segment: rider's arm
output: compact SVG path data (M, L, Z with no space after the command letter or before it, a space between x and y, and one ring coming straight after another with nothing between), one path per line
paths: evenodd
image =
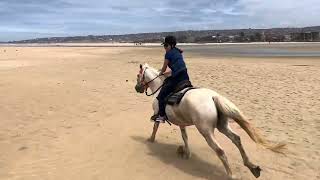
M162 74L166 71L169 61L170 60L165 59L163 65L162 69L161 70L160 74Z
M163 73L165 77L167 77L171 76L172 71L168 66L166 70L164 73Z

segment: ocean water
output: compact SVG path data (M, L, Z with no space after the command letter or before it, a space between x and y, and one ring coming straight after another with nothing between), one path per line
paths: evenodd
M208 57L223 56L244 57L303 57L318 58L318 56L320 61L320 42L315 43L270 43L272 44L264 43L250 43L226 44L228 43L220 44L197 44L179 45L180 48L184 50L185 54L186 55L190 54ZM162 48L161 44L145 44L142 46L135 46L131 43L127 43L123 44L119 43L118 44L98 43L85 43L79 44L75 43L67 44L69 43L62 44L0 44L0 47L8 47L6 46L15 47L75 47L117 47L122 48L120 47L155 48Z
M269 45L271 46L265 45L244 45L239 44L235 45L208 45L186 46L180 46L185 52L187 54L197 55L209 57L220 56L226 56L247 57L319 57L320 61L320 45L317 44L313 45L312 44L308 45Z

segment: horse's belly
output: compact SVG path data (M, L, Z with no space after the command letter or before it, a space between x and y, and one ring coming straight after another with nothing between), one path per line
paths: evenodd
M168 121L178 126L189 126L194 125L192 120L190 119L192 118L186 118L186 116L180 112L179 105L174 105L176 106L167 106L166 109L166 114L168 118Z

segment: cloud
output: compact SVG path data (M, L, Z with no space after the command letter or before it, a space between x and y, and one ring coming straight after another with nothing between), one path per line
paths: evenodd
M246 21L256 26L269 27L271 26L276 27L281 26L279 27L290 26L300 26L319 25L318 17L320 16L320 0L306 0L302 1L296 0L270 0L266 1L256 0L241 0L236 4L241 7L242 11L248 15Z
M169 31L193 29L197 30L204 29L209 29L269 27L300 26L317 25L320 14L320 0L306 0L302 1L294 0L270 0L266 1L258 0L199 0L195 1L187 0L163 0L159 1L141 0L137 1L129 0L60 0L0 0L0 41L23 39L48 36L86 35L91 34L122 34L127 33L150 32Z

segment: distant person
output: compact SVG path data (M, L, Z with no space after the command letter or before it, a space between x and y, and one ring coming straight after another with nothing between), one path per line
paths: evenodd
M173 92L177 85L181 82L187 80L189 80L189 76L188 74L186 65L182 54L183 52L182 50L176 47L177 43L176 38L173 36L166 36L163 44L165 51L166 51L163 65L159 75L161 75L166 72L167 73L168 66L171 70L171 76L167 78L164 82L164 84L158 96L157 97L159 105L159 112L158 117L154 121L159 122L164 123L167 119L165 112L165 99L169 94Z

